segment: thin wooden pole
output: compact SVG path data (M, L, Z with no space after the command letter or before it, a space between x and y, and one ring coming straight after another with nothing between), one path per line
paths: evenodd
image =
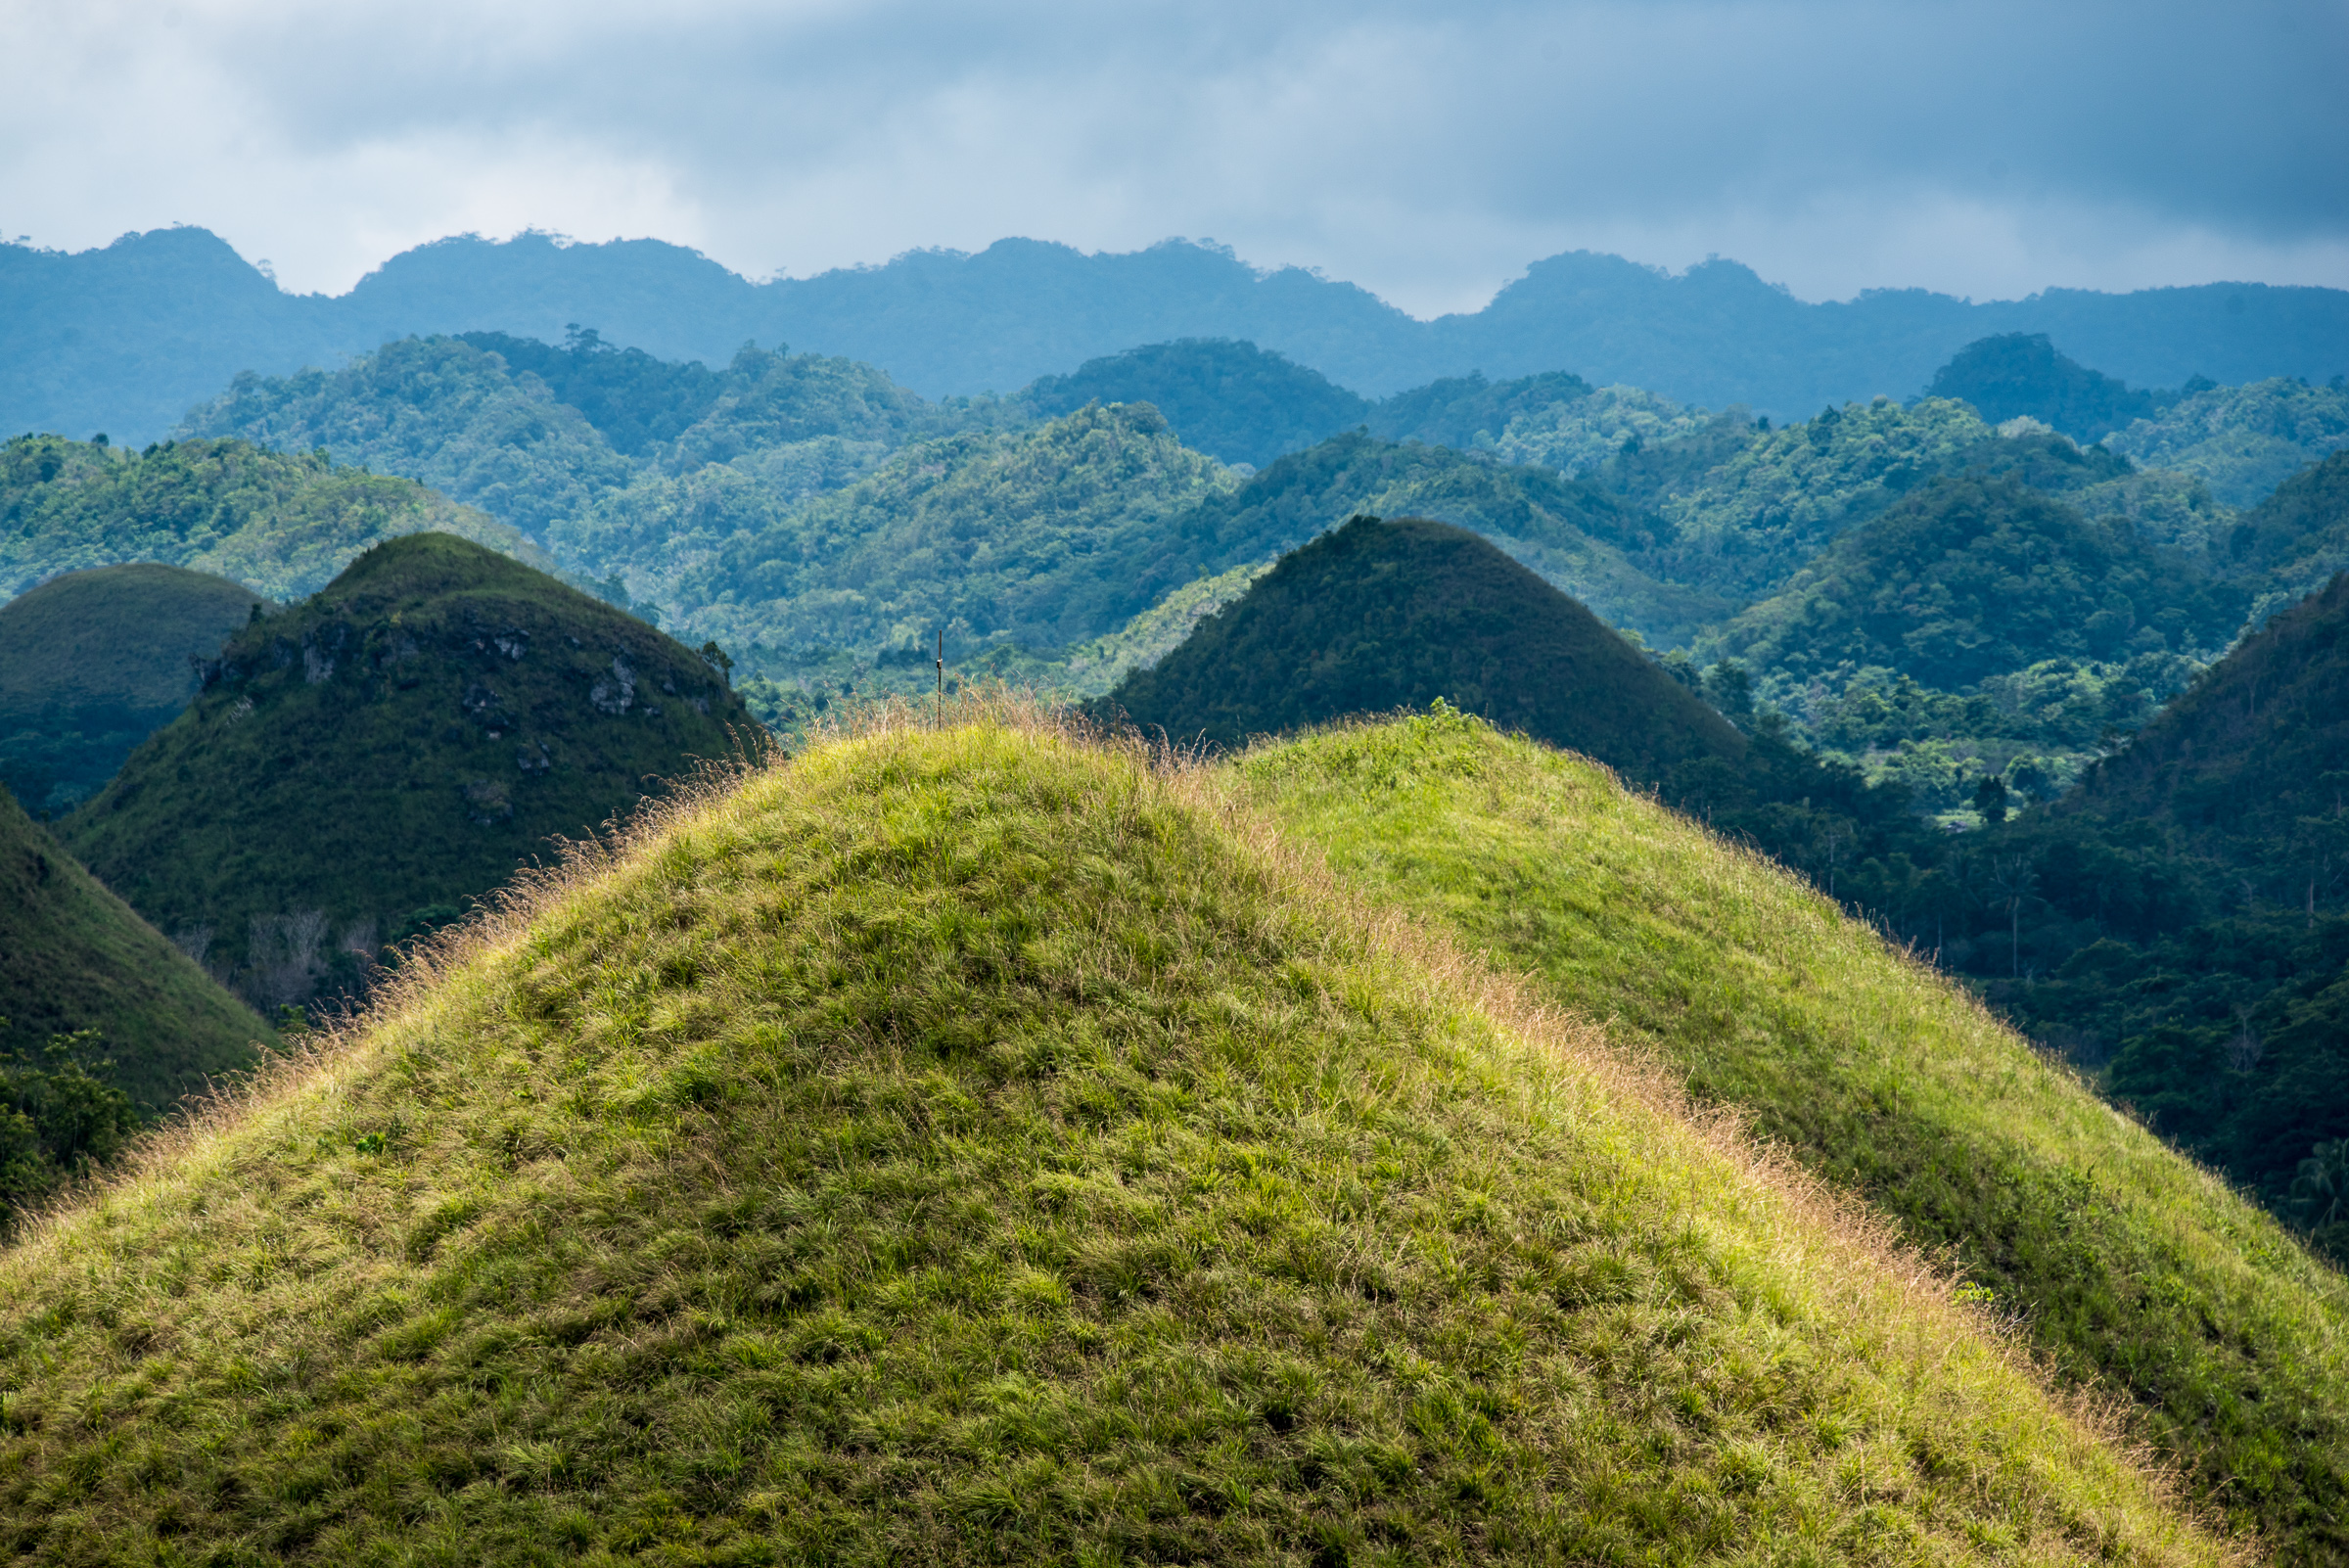
M938 631L937 656L937 670L938 678L935 727L943 729L944 664L943 657L943 627Z

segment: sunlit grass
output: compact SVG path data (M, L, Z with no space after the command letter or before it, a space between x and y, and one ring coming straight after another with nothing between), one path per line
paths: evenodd
M0 1540L52 1562L1681 1562L2228 1561L2089 1418L2050 1398L1987 1318L1852 1209L1706 1119L1601 1036L1347 891L1216 774L1060 733L1017 706L965 704L943 733L886 718L677 809L605 859L587 858L417 971L382 1013L152 1153L146 1165L0 1260Z
M1454 716L1424 715L1394 723L1355 725L1259 749L1236 764L1254 799L1368 893L1417 911L1627 1044L1645 1048L1700 1101L1734 1108L1758 1133L1896 1220L1911 1242L1956 1261L1993 1310L2013 1315L2066 1382L2126 1399L2129 1429L2175 1460L2195 1496L2268 1540L2282 1561L2349 1561L2349 1290L2266 1215L2116 1112L1926 966L1895 951L1798 879L1621 787L1601 768Z

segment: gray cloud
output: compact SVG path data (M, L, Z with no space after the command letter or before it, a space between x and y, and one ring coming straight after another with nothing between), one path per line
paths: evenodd
M2122 288L2230 276L2349 285L2349 115L2336 81L2349 55L2349 5L2337 0L2070 4L1699 3L1177 5L692 3L665 7L535 0L369 0L324 9L276 0L74 7L18 2L0 73L0 227L67 247L175 219L211 226L299 288L343 289L391 251L455 230L653 234L697 246L753 276L874 260L919 244L976 248L1011 232L1125 250L1173 233L1219 237L1255 261L1315 263L1422 312L1473 305L1538 254L1591 247L1675 265L1729 254L1813 299L1911 283L1991 298L2051 285Z

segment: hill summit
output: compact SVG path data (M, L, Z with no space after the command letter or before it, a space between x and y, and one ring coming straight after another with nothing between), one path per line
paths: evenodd
M231 631L249 623L261 599L245 586L222 577L154 563L134 563L63 574L0 606L0 781L31 809L60 812L98 791L138 743L182 711L197 689L195 662L214 655Z
M1389 1563L1726 1561L2223 1564L2233 1560L1928 1269L1612 1052L1602 1038L1340 890L1212 775L1069 740L1029 716L961 711L944 723L843 737L680 811L411 976L405 994L251 1104L160 1150L138 1179L0 1257L0 1545L25 1560Z
M580 835L632 807L649 785L733 749L727 726L753 724L717 668L651 627L509 558L448 534L419 532L371 548L315 597L241 630L203 670L204 690L181 717L146 741L109 787L60 827L67 845L146 916L266 1006L302 1000L418 918L452 919L463 903L501 885L554 834Z
M1255 734L1290 730L1347 715L1426 706L1436 699L1649 780L1701 757L1735 759L1745 744L1729 724L1577 602L1474 533L1448 524L1359 516L1290 554L1234 604L1200 623L1187 641L1155 668L1129 674L1103 706L1177 739L1232 746Z

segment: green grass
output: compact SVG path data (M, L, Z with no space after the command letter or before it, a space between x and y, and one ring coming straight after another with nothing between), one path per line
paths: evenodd
M1462 719L1421 716L1391 725L1344 728L1259 750L1235 764L1259 802L1375 897L1400 901L1536 984L1548 997L1653 1054L1702 1101L1730 1107L1826 1179L1866 1196L1919 1247L1952 1257L2023 1329L2062 1379L2127 1397L2131 1430L2175 1460L2195 1498L2266 1539L2280 1562L2342 1562L2349 1546L2349 1288L2258 1209L2116 1112L1925 966L1895 952L1801 881L1618 786L1603 769Z
M0 790L0 1050L37 1060L49 1037L93 1028L104 1034L103 1054L115 1064L108 1077L150 1114L168 1108L183 1094L203 1090L208 1078L253 1066L255 1042L275 1040L263 1023L97 882Z
M1173 772L968 706L945 733L880 725L746 779L485 927L382 1011L0 1262L0 1543L44 1562L660 1563L2218 1562L2230 1559L2078 1414L2050 1398L1982 1315L1802 1179L1703 1124L1584 1030L1339 890L1205 771Z

